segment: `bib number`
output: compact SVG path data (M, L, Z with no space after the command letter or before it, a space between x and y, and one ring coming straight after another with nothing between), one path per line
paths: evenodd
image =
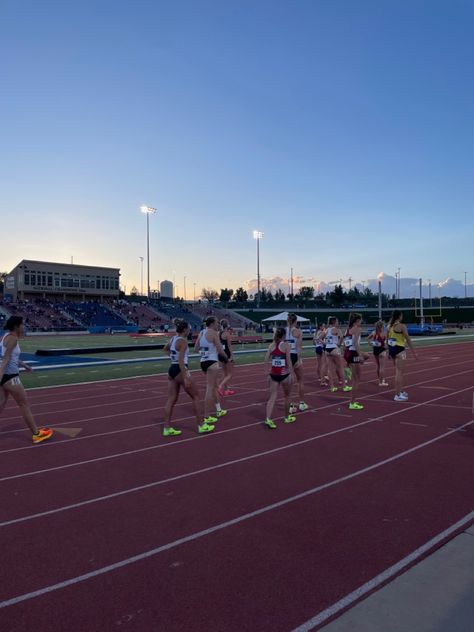
M200 357L201 361L204 361L208 360L209 356L209 348L205 347L201 347L200 350Z
M272 367L279 368L284 368L286 365L286 359L284 358L272 358Z
M19 386L21 383L20 378L17 376L10 380L10 384L14 386Z
M382 346L380 341L374 340L372 342L372 346L375 347L380 347Z
M352 340L351 338L347 338L344 340L344 344L346 348L348 348L352 346Z
M387 342L389 346L393 347L397 346L397 342L396 339L392 338L388 338Z

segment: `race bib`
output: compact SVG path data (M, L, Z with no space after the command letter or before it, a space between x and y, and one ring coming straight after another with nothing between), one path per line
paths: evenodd
M14 377L9 381L11 385L15 386L19 386L21 383L20 379L17 375L16 377Z
M393 347L397 346L397 342L396 339L392 338L388 338L387 342L389 346Z
M200 347L200 357L201 361L203 361L208 360L209 356L209 348L207 347Z
M286 366L286 359L284 358L273 357L272 360L272 367L278 368L282 368Z
M344 346L348 348L352 346L352 339L350 338L346 338L344 341Z
M382 346L380 341L376 340L373 340L371 344L372 344L373 347L380 347Z

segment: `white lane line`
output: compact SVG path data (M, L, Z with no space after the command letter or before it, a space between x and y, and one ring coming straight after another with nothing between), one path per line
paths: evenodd
M183 474L141 485L136 487L126 489L115 493L94 498L35 514L25 516L0 523L0 527L2 527L49 515L95 503L131 493L133 493L197 475L248 461L310 443L327 437L332 436L364 426L368 425L386 418L392 416L399 414L404 411L399 410L371 419L295 442L275 448L236 459ZM171 444L162 444L154 448L161 448ZM413 409L423 404L419 404L412 407ZM22 475L18 475L10 478L18 478Z
M422 427L430 427L426 424L422 424L410 422L402 422L401 420L400 424L407 425Z
M330 618L335 616L378 587L392 578L432 549L458 531L469 525L474 519L474 511L471 512L424 544L396 563L335 603L293 630L292 632L309 632L326 621Z
M20 603L105 574L144 560L163 552L222 530L308 497L339 484L350 480L384 466L437 442L451 435L454 431L449 431L431 439L376 463L324 484L313 488L229 520L152 549L78 576L25 593L0 602L0 609ZM474 423L474 419L463 425L466 427ZM468 516L474 516L473 512Z

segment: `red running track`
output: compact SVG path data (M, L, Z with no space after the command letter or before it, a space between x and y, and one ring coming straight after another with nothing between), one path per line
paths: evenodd
M183 394L175 415L184 435L172 441L161 438L159 420L165 398L166 378L162 376L30 391L31 404L39 420L84 429L75 440L57 435L48 443L32 447L15 408L10 406L3 415L0 430L0 463L2 550L0 593L1 632L166 631L272 632L315 629L343 610L350 601L388 578L383 572L397 564L388 575L403 569L474 521L474 417L473 413L474 343L419 349L419 361L408 362L409 403L395 403L392 389L382 390L375 384L373 364L363 366L362 411L348 411L346 396L322 391L311 377L312 361L306 362L308 412L298 415L297 423L270 431L263 427L266 384L263 365L239 366L234 384L238 393L227 401L230 412L213 435L199 437L195 432L190 407Z

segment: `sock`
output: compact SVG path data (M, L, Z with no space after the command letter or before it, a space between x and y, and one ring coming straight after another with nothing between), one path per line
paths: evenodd
M216 411L219 412L221 411L221 407L220 403L217 403L216 406Z

